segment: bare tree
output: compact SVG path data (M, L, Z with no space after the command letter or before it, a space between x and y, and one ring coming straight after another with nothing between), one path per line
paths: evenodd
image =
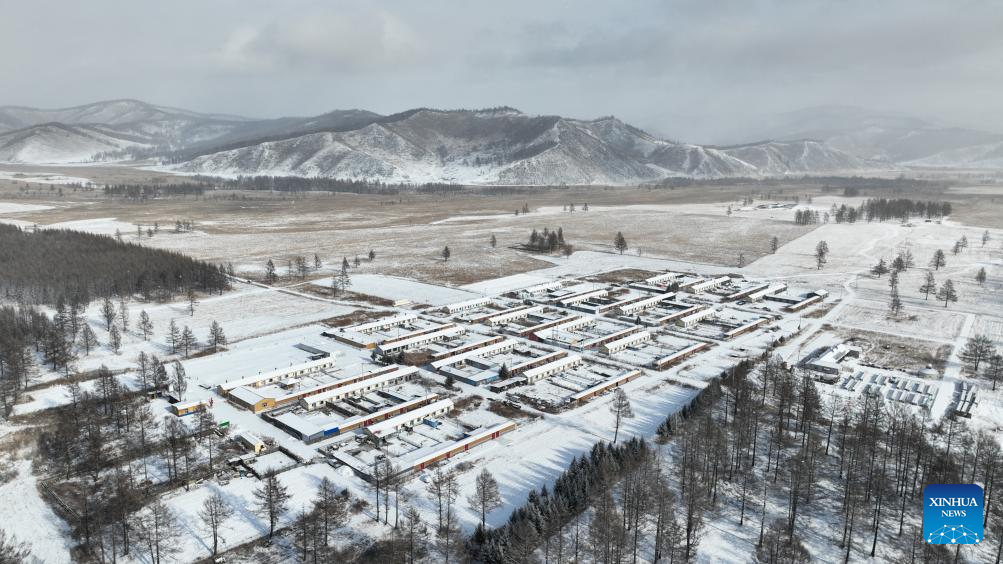
M933 293L935 294L937 290L937 285L934 276L933 272L927 271L925 275L925 279L923 284L919 289L919 291L924 293L924 297L928 300L930 294Z
M25 543L17 541L14 537L10 536L2 529L0 529L0 563L5 564L19 564L27 561L31 555L30 547Z
M617 388L614 393L613 401L610 405L609 409L615 418L615 430L613 443L617 443L618 433L623 419L628 418L633 418L634 414L628 397L622 388Z
M154 326L148 314L144 309L140 312L139 329L143 336L144 340L148 340L154 330Z
M120 351L122 342L121 338L121 334L117 326L112 326L109 333L109 346L113 352L117 355Z
M80 344L84 347L86 355L89 355L90 350L98 345L99 343L96 335L89 325L84 324L81 334L81 339Z
M218 551L218 545L221 538L219 534L220 529L223 523L233 516L234 510L226 501L220 493L216 492L206 498L199 513L200 518L210 530L212 535L212 555L215 556Z
M486 467L478 475L475 480L475 493L468 498L471 508L480 514L481 524L482 530L486 525L486 514L502 505L502 501L499 491L498 484L496 480Z
M288 510L288 504L290 496L287 489L278 479L275 475L270 475L264 479L259 488L254 491L254 496L256 500L258 514L267 519L269 523L269 540L273 537L276 525L280 516Z
M137 521L135 527L139 537L146 545L152 564L160 564L162 559L178 552L180 548L178 541L181 534L177 519L173 512L165 505L158 500L153 503Z
M318 485L316 496L313 503L315 510L319 517L321 530L320 535L326 547L329 542L332 528L336 524L343 523L347 515L348 503L347 497L337 492L333 483L325 477Z
M197 305L198 301L197 295L194 288L188 288L186 295L186 299L188 303L189 308L190 316L193 316L195 311L195 306Z
M101 313L106 325L106 331L110 331L113 323L117 316L117 312L110 298L105 297L101 307Z
M183 400L187 387L187 378L185 370L180 361L175 360L172 365L174 384L174 388L179 400Z
M414 506L409 506L404 515L404 530L405 540L407 547L407 564L414 564L420 560L425 554L427 528L421 517L421 515Z

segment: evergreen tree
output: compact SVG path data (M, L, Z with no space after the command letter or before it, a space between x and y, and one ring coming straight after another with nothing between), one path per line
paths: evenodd
M628 248L628 244L622 232L617 232L617 233L614 239L614 248L622 255Z
M821 269L823 265L827 263L827 258L829 251L829 246L825 240L821 240L816 244L815 254L817 269Z
M117 355L120 351L122 342L121 334L117 326L113 325L109 333L109 346L113 352Z
M150 317L146 311L142 310L140 314L139 329L143 336L144 340L148 340L152 334L154 330L154 326Z
M174 319L171 319L168 330L167 341L170 345L172 354L176 354L181 336L181 332Z
M213 320L210 327L208 342L208 345L212 347L213 351L216 351L218 347L227 345L227 340L224 331L220 324L215 320Z
M976 282L980 285L984 285L986 281L987 277L986 269L982 266L977 273L975 277Z
M925 299L929 300L928 299L931 293L936 293L937 287L933 272L927 271L925 275L925 279L923 284L919 289L920 292L924 293Z
M101 313L106 325L106 331L110 331L113 323L117 316L117 312L113 303L108 297L105 297L102 303L101 309Z
M448 261L451 255L451 252L449 247L447 244L442 251L441 255L444 261Z
M266 270L265 275L266 283L270 284L274 284L277 280L278 276L276 270L274 262L270 259L266 262Z
M99 345L96 335L89 325L85 324L81 332L81 339L80 344L85 350L85 354L89 355L91 349Z
M889 269L886 263L884 258L881 258L877 264L871 269L871 273L875 275L880 278L883 275L889 272Z
M181 350L184 356L186 357L190 356L191 351L197 346L198 342L193 331L186 325L181 332L179 341L178 342L178 346Z
M935 252L930 262L930 266L934 268L934 270L939 270L939 268L946 266L946 256L943 250L938 249Z
M937 298L944 301L944 307L946 308L950 302L958 302L958 296L953 282L951 279L947 279L941 286L936 295Z

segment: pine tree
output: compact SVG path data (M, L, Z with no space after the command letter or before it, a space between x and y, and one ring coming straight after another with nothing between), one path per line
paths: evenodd
M216 320L213 320L211 324L209 333L208 344L212 347L213 351L216 351L218 347L227 345L227 340L222 327Z
M266 271L265 276L267 284L274 284L278 278L275 265L273 261L269 259L266 264Z
M889 272L889 269L886 263L884 258L881 258L877 264L871 269L871 273L875 275L880 278L883 275Z
M376 258L376 254L374 250L372 249L369 250L368 257L369 261L371 262Z
M939 268L946 266L946 256L943 250L938 249L935 252L930 262L930 266L934 268L934 270L939 270Z
M318 254L314 253L314 270L316 271L321 269L322 267L322 262Z
M105 297L101 307L101 313L106 325L106 331L110 331L113 323L117 316L117 312L113 303L108 297Z
M129 312L124 299L120 299L119 304L118 316L121 323L121 327L123 332L127 332L129 325Z
M497 244L497 240L495 235L493 233L490 238L490 245L492 248L496 248Z
M816 259L817 269L821 269L823 265L827 264L827 256L829 252L829 246L825 240L822 240L817 243L815 251L815 255Z
M189 356L191 351L197 346L198 342L192 330L186 325L182 331L180 336L179 345L185 357Z
M89 355L91 349L97 346L99 343L96 335L89 325L85 324L83 327L81 334L81 346L83 346L85 350L85 354Z
M183 400L188 386L186 371L180 361L175 360L172 365L174 390L179 400Z
M958 302L958 296L953 282L951 279L947 279L941 286L936 295L937 298L944 301L944 307L946 308L950 302Z
M891 316L896 318L900 316L902 309L903 305L900 298L897 286L893 286L891 290L890 296L889 309Z
M992 388L995 392L999 378L1003 375L1003 355L998 352L995 352L986 359L986 365L983 372L983 377L992 381Z
M770 249L772 254L775 254L779 248L780 244L779 243L779 239L777 236L773 236L770 241Z
M978 373L979 368L983 361L993 356L994 352L993 341L988 337L984 335L975 335L968 339L964 348L959 354L959 358L968 364L971 371L974 374Z
M628 248L628 244L622 232L617 232L617 233L614 239L614 248L622 255Z
M193 288L188 288L186 297L189 307L190 316L194 316L195 307L198 302L197 296Z
M451 255L451 252L449 246L445 246L441 254L442 257L447 263Z
M980 285L984 285L986 281L987 277L986 269L982 266L977 273L975 277L976 282Z
M154 326L148 314L144 309L140 312L139 329L143 336L144 340L148 340L150 336L154 330Z
M176 354L181 336L181 333L174 319L171 319L168 330L167 340L171 347L172 354Z
M117 355L120 351L122 342L121 338L121 334L117 326L113 325L109 333L109 346L113 352Z
M936 293L937 289L937 285L934 276L933 272L927 271L925 275L925 280L923 284L919 289L920 292L924 293L925 299L928 300L930 293Z

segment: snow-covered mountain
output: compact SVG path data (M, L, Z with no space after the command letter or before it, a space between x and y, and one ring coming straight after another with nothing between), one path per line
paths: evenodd
M255 120L225 115L203 114L130 100L118 100L56 110L10 107L0 108L0 162L35 163L70 163L153 158L176 172L218 175L295 175L402 182L446 182L480 184L619 184L651 181L674 176L713 178L717 177L858 172L883 165L851 156L817 141L764 142L730 147L703 146L663 140L610 116L590 121L553 116L527 115L511 108L449 111L418 109L387 116L360 110L335 111L318 116Z
M170 167L179 172L232 176L243 175L295 175L377 180L392 182L448 182L482 184L618 184L650 181L672 176L712 177L799 174L823 174L867 170L875 165L812 141L781 143L768 142L737 147L707 147L662 140L611 117L588 121L551 116L530 116L509 108L476 111L447 111L420 109L373 120L358 128L339 131L321 131L252 143L222 151L208 152Z
M221 137L247 124L249 120L235 116L204 114L179 109L153 105L134 100L114 100L61 109L41 109L16 106L0 107L0 161L27 163L70 163L143 157L186 147L192 144Z
M832 147L861 158L881 160L913 166L961 167L978 166L1000 168L999 156L991 156L1003 141L1003 135L983 131L947 126L908 115L875 111L849 106L824 106L804 109L774 116L758 128L753 137L786 140L816 139Z

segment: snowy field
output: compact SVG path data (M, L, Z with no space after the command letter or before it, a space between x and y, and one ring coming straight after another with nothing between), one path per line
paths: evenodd
M480 297L480 294L468 291L396 277L380 275L360 274L351 277L351 291L377 297L395 302L399 300L406 300L412 303L439 306ZM323 278L312 282L316 286L323 289L330 288L332 278Z

